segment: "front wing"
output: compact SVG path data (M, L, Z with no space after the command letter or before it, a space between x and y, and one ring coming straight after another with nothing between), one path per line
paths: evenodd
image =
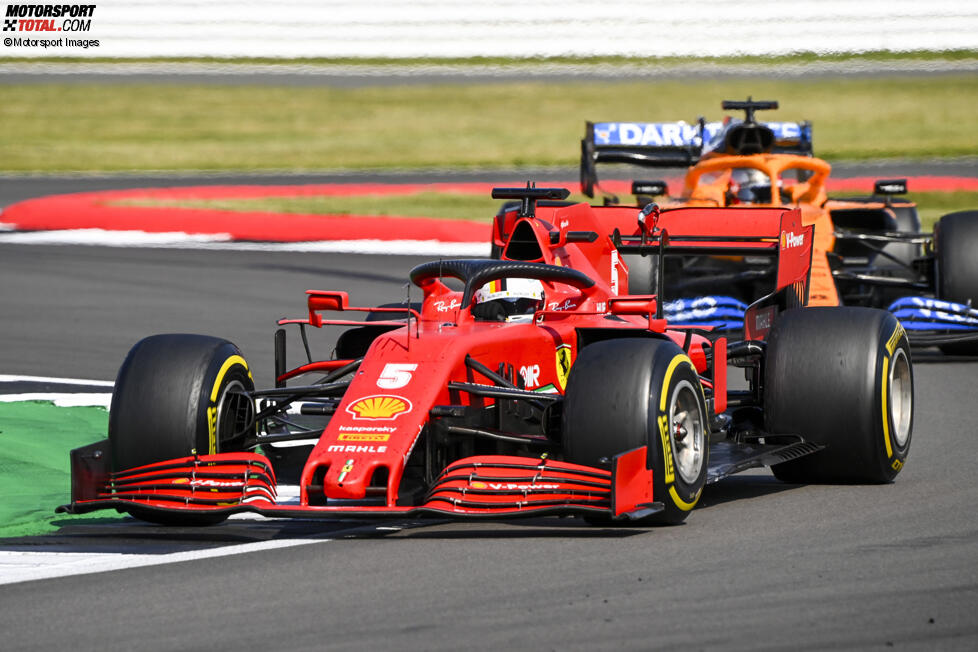
M978 341L978 309L968 305L926 297L903 297L892 303L887 309L896 316L907 331L910 344L918 346L929 346L974 341Z
M590 515L615 519L638 519L663 511L663 503L652 501L652 470L647 468L647 449L643 447L615 456L607 470L547 459L506 456L479 456L462 459L448 466L435 481L421 504L412 506L332 504L320 505L296 504L279 500L275 474L267 457L252 453L228 453L180 458L115 473L109 471L108 439L72 451L72 503L57 508L58 512L77 514L106 509L176 516L191 515L218 517L243 512L251 512L270 517L320 518L396 518L432 516L456 518L505 518L551 515Z

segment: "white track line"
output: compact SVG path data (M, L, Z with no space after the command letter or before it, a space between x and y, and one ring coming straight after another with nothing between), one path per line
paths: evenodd
M152 566L286 548L331 541L331 538L298 538L257 542L196 551L186 551L163 554L90 553L20 551L0 550L0 585L78 575L98 573L124 569Z
M109 408L111 403L112 393L83 393L33 393L11 394L0 394L0 403L36 401L52 401L56 407L88 407L93 406Z
M29 550L0 550L0 585L71 576L108 572L118 570L161 565L295 547L318 543L325 543L360 532L395 532L416 527L421 524L411 522L389 523L377 524L359 524L330 531L328 536L308 535L285 539L277 539L198 550L184 551L162 554L127 553L117 552L95 553L39 551L39 546L31 546ZM251 514L238 514L230 518L264 521L263 517ZM126 528L128 523L121 522L113 527ZM286 493L294 487L282 486ZM294 502L285 497L284 503ZM135 552L140 546L132 546ZM431 520L428 524L438 523Z
M98 229L75 229L77 230L6 232L0 232L0 243L48 245L76 245L187 249L230 250L236 251L303 252L451 256L489 256L490 246L488 242L444 242L436 240L379 240L375 239L290 242L249 242L231 241L229 235L191 235L183 233L149 233L138 231L109 231Z
M111 392L28 392L4 394L0 392L0 403L35 401L49 401L60 407L82 407L95 406L109 408L112 396ZM111 381L34 376L0 374L0 383L15 383L19 382L74 385L112 388L115 384Z
M102 387L113 387L115 382L111 381L51 377L21 375L14 375L0 374L0 382L35 382L40 383L63 384L86 385Z

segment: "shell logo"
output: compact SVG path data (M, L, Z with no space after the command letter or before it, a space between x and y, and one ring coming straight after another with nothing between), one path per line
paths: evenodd
M804 245L804 233L800 234L796 234L788 231L782 231L781 236L781 249L787 249Z
M359 420L391 420L404 413L410 412L412 408L411 402L407 399L391 395L376 395L363 398L346 407L346 411Z

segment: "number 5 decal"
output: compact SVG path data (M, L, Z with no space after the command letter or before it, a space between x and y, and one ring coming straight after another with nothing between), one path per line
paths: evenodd
M418 365L413 363L388 363L377 380L376 386L387 389L396 389L406 386L412 378L412 372L416 369Z

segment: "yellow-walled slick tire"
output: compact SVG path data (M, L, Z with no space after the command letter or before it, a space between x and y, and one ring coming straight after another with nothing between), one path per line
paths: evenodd
M768 338L764 372L764 403L765 431L778 434L797 434L825 448L819 452L771 467L777 479L799 483L884 483L892 481L905 464L911 443L913 411L913 377L909 344L903 328L891 313L869 308L845 307L791 309L779 316Z
M143 465L197 454L202 455L237 450L234 439L252 415L250 400L236 392L254 390L254 384L247 363L236 346L225 340L207 336L183 334L167 334L148 337L140 341L130 350L117 376L110 410L108 431L113 470L120 471ZM210 515L190 515L166 516L140 510L130 510L138 518L169 524L202 524L224 520Z
M599 467L617 454L648 445L648 465L653 471L653 499L666 505L664 511L642 520L640 524L677 524L684 521L699 499L706 479L708 459L708 416L702 388L692 363L682 350L669 340L626 338L593 343L583 349L571 370L563 406L563 439L567 461Z

